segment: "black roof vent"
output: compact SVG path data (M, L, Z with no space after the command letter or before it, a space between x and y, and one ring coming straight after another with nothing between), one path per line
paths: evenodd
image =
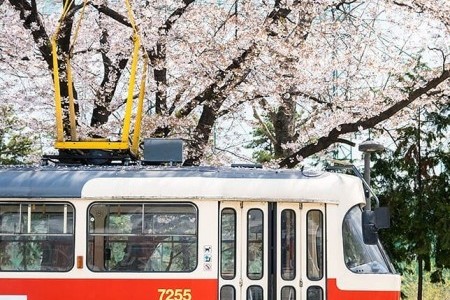
M183 141L180 139L172 139L154 138L149 139L144 139L144 154L143 163L150 165L172 165L181 164L183 160Z

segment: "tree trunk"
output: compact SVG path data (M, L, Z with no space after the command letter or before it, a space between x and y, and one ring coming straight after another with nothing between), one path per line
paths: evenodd
M154 67L154 71L153 73L155 82L157 87L155 95L155 114L162 116L170 114L167 109L167 87L166 50L166 46L167 32L164 27L163 29L160 29L160 36L158 41L155 47L152 51L149 51L149 55L151 63ZM154 135L155 137L166 138L170 133L170 129L166 126L162 126L164 127L159 127L155 130Z
M295 137L295 106L295 102L292 98L292 96L287 93L283 97L283 102L281 106L279 106L277 111L270 114L271 121L274 127L274 133L276 142L274 145L274 150L275 158L282 158L291 155L293 151L285 147L286 144L294 141Z
M418 211L423 214L422 191L422 182L421 165L422 163L421 154L421 110L419 107L418 112L418 117L417 140L417 162L418 166L417 171L417 183L418 205ZM419 254L418 259L418 286L417 299L422 300L423 278L423 256ZM424 246L421 242L418 246L422 248Z
M120 81L124 68L127 66L128 60L127 56L123 53L116 54L117 57L124 57L122 58L117 58L115 63L108 55L109 49L109 34L107 29L103 27L100 42L101 48L100 48L103 64L103 78L96 95L93 112L90 123L91 127L97 127L107 123L112 112L110 106L111 102L113 98L119 81Z
M423 259L421 255L419 255L418 258L418 279L417 286L418 284L417 295L417 300L422 300L423 294Z
M194 139L189 141L187 157L183 164L185 166L190 166L199 165L204 153L205 146L206 146L211 135L215 121L216 121L218 112L224 100L224 97L212 99L210 102L203 105L203 110L197 125L194 132Z

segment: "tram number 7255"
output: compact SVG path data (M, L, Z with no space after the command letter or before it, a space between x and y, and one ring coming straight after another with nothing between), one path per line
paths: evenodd
M158 289L159 296L159 300L192 300L191 289Z

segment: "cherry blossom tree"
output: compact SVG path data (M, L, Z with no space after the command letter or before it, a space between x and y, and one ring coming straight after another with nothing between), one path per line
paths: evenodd
M416 105L440 106L449 102L449 25L450 5L446 0L430 1L268 1L254 2L241 0L212 2L188 0L162 2L154 1L132 1L132 7L142 39L142 47L150 59L144 126L144 137L180 137L186 141L186 165L223 162L243 154L242 145L249 142L251 128L261 127L275 150L275 163L282 167L295 167L303 159L344 140L349 133L395 125L406 121ZM58 43L61 86L65 86L65 57L72 56L79 126L85 135L109 136L118 132L129 75L132 30L130 21L123 1L98 1L87 1L82 19L83 1L74 1L62 23ZM1 101L15 104L21 111L30 113L29 126L52 131L52 67L50 37L55 30L64 1L7 0L0 2L0 74ZM61 96L67 99L68 89L61 89ZM264 118L270 121L271 127L264 126ZM78 38L73 38L80 23Z
M35 136L28 132L20 132L23 128L23 122L11 113L13 109L9 106L0 104L0 165L24 164L29 160L33 153L33 140Z

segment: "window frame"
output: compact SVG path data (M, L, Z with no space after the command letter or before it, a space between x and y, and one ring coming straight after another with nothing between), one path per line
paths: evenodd
M236 257L237 249L237 213L235 209L230 207L226 207L220 210L220 216L220 269L220 275L222 279L227 280L232 280L236 277L237 271L237 255ZM225 210L232 212L234 219L233 225L234 231L233 236L234 234L233 249L233 275L229 277L228 276L224 276L223 269L223 261L224 257L223 252L223 219L224 213L222 212L227 211Z
M47 248L40 251L41 260L40 265L40 269L20 270L3 269L0 264L0 272L41 273L66 273L71 271L75 266L75 248L76 226L76 209L74 204L68 201L47 201L43 199L38 201L21 200L7 201L0 201L0 211L2 206L18 206L19 210L15 213L19 215L18 221L19 230L12 232L3 232L1 229L3 214L0 214L0 244L5 241L9 243L17 242L24 245L19 245L20 248L31 243L47 243ZM47 212L46 210L35 212L36 213L48 215L47 218L53 214L57 216L63 216L63 228L69 229L69 232L38 232L33 232L32 227L33 217L33 213L28 207L30 206L58 206L62 207L62 212L58 211L55 213ZM66 246L70 253L66 256L67 252L58 249L56 253L62 253L67 261L67 265L59 270L53 265L43 265L43 260L47 249L54 250L58 248L54 246ZM23 214L27 214L27 224L22 224L23 220ZM46 224L50 227L50 219L46 219ZM50 259L53 263L54 257L50 253ZM71 207L70 211L64 207ZM23 211L22 207L27 207ZM37 239L35 237L43 237ZM42 248L42 244L39 246Z
M291 277L286 276L286 272L283 272L283 259L288 259L284 257L287 253L281 249L280 252L280 270L281 278L286 281L291 281L296 278L297 266L297 254L296 256L297 248L297 234L296 221L297 215L294 209L287 208L282 210L280 216L281 220L280 231L280 237L281 245L284 245L285 240L283 237L283 229L288 230L282 226L284 226L283 219L286 216L285 213L291 213L291 229L293 232L293 239L289 241L293 243L293 255L292 262L293 264Z
M264 258L265 253L264 248L265 239L264 234L264 211L259 208L252 208L247 211L246 216L247 223L246 230L246 252L247 250L246 257L246 275L248 279L253 280L261 280L264 276L264 272L265 272L264 268L265 256ZM260 273L252 273L250 272L251 262L249 258L250 256L250 244L260 244L261 256L260 269L261 267ZM256 240L249 240L251 224L249 220L251 211L258 211L261 215L260 223L261 228L261 232L255 235L261 234L261 238ZM254 276L256 274L259 276ZM251 260L254 261L256 260Z
M342 234L342 246L344 262L348 270L355 274L395 274L395 270L391 262L380 241L374 245L368 245L363 242L362 231L362 209L360 205L355 205L348 210L344 216L342 220L341 232ZM369 256L373 255L378 256L382 259L374 261L378 263L382 262L383 263L382 267L386 268L386 271L382 272L368 272L362 269L355 269L359 266L363 266L368 264L368 263L357 265L353 267L349 266L349 262L347 262L348 254L347 256L346 243L345 239L346 237L345 229L347 219L349 219L353 226L352 228L357 230L357 236L352 236L353 239L357 238L358 240L357 246L366 251L362 254L367 255L369 252ZM358 212L358 221L351 218L351 214L356 213L354 212ZM353 231L348 233L351 234L356 233Z
M94 201L87 207L86 246L86 264L88 269L93 272L100 273L164 273L168 274L187 273L191 273L197 270L199 265L199 209L195 203L188 201L164 201L158 200L157 202L149 201ZM172 238L182 236L191 236L195 238L193 243L195 246L195 254L190 257L196 260L191 269L187 270L165 271L167 270L147 270L149 269L139 270L128 269L120 270L106 269L106 258L103 262L104 266L100 270L94 269L97 267L95 263L91 264L91 259L95 259L95 254L92 258L90 252L91 242L91 238L94 239L98 236L105 238L108 237L115 237L124 238L123 244L127 244L128 242L125 238L133 237L148 238L158 236L166 236L163 234L144 234L143 231L147 229L145 222L146 222L146 215L150 215L147 210L153 206L191 207L195 216L195 227L193 227L194 233L190 235L188 234L167 234L167 238ZM112 233L108 232L102 233L92 233L90 227L92 223L92 208L97 205L102 205L106 207L111 206L115 206L130 207L135 206L140 208L141 221L143 221L140 233ZM106 230L109 215L105 214L103 228ZM162 241L158 244L171 243L176 243L179 241L165 241L167 242ZM106 255L106 242L104 242L103 249L103 254ZM172 213L170 211L160 213L160 215ZM146 258L151 259L152 254ZM154 211L157 216L159 211ZM129 213L131 219L132 213Z
M322 287L317 285L312 285L307 288L307 300L323 300L324 298L324 291ZM311 293L314 289L315 290L319 292L319 299L311 299L313 296L310 295L310 291Z
M219 297L220 300L229 300L231 299L222 299L224 298L222 293L223 293L224 290L230 288L232 292L233 296L233 298L231 300L236 300L236 290L235 286L230 284L225 284L227 285L224 285L220 288Z
M307 271L307 278L311 281L319 281L323 279L324 275L324 215L322 211L318 209L312 209L307 212L306 217L306 245L307 267L306 265ZM318 263L319 277L312 277L310 270L310 264L311 260L309 259L309 255L310 247L309 249L310 241L310 236L309 231L310 219L309 217L311 213L319 213L320 218L320 222L318 230L320 230L320 253L317 253L317 258L319 259ZM316 242L317 242L317 231L315 235ZM316 243L317 248L319 245Z

